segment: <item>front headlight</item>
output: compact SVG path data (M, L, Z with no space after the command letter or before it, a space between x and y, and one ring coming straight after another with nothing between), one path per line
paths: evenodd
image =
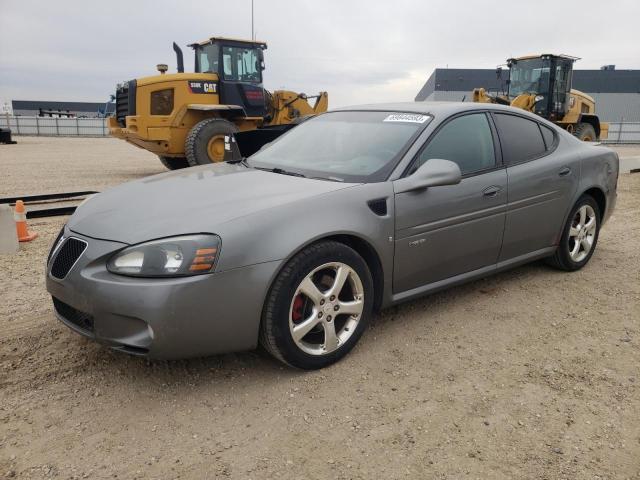
M151 115L170 115L173 110L174 104L174 89L165 89L163 90L155 91L151 93L151 97L150 110Z
M107 263L107 269L112 273L123 275L141 277L175 277L210 273L214 269L220 248L220 236L208 234L195 234L161 239L125 248L111 257Z
M544 100L545 97L542 95L536 95L534 98L535 103L537 103L543 100Z

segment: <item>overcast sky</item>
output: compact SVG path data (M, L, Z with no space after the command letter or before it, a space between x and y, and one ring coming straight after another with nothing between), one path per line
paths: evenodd
M329 92L330 106L383 101L412 101L434 68L494 68L508 57L533 53L564 53L581 57L577 69L596 69L605 64L616 64L618 69L640 69L640 0L624 0L567 2L559 0L515 1L448 1L255 0L255 37L267 42L265 84L268 89L286 88L311 94L324 89ZM106 101L119 81L156 73L155 64L167 63L173 72L177 66L170 42L175 41L184 48L186 70L193 70L193 54L186 44L214 35L251 38L250 0L58 0L52 1L0 0L0 104L12 100Z

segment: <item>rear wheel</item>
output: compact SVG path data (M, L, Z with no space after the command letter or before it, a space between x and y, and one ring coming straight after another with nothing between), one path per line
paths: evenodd
M307 247L288 262L275 280L265 304L261 327L261 344L275 357L292 366L304 369L318 369L338 361L352 349L364 331L372 313L373 301L373 282L366 263L359 254L349 247L338 242L326 241Z
M576 127L574 132L574 136L576 136L579 140L593 142L597 140L597 136L594 128L591 124L587 123L579 123Z
M570 271L579 270L587 264L595 250L599 234L601 214L597 203L590 195L583 195L572 209L563 231L559 246L554 255L547 260L549 264L561 270Z
M189 167L190 165L185 157L174 157L158 156L161 162L167 169L171 170L175 170Z
M217 118L203 120L195 125L189 133L185 142L185 152L188 163L192 166L203 165L232 160L239 160L241 156L233 135L239 131L234 124L226 120Z

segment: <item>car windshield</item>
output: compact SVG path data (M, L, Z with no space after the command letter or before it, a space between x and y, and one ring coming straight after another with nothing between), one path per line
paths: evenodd
M250 165L260 168L277 168L311 177L316 177L348 182L372 182L385 180L395 166L404 149L410 145L431 118L429 115L412 113L368 111L344 111L327 113L306 121L249 158Z
M510 69L509 97L514 98L523 93L543 93L548 91L549 85L549 78L550 68L548 60L536 59L520 60L513 64Z

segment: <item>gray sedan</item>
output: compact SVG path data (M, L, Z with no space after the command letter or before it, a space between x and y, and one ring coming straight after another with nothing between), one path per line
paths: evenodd
M581 269L594 253L600 229L615 208L618 171L618 155L605 147L587 144L539 117L507 107L462 103L410 103L353 107L323 114L298 126L247 160L170 172L127 183L93 197L76 210L54 244L47 263L46 283L59 319L76 332L124 352L158 358L193 357L255 348L260 343L279 360L304 369L321 368L338 360L351 350L367 327L372 311L541 258L565 272Z

